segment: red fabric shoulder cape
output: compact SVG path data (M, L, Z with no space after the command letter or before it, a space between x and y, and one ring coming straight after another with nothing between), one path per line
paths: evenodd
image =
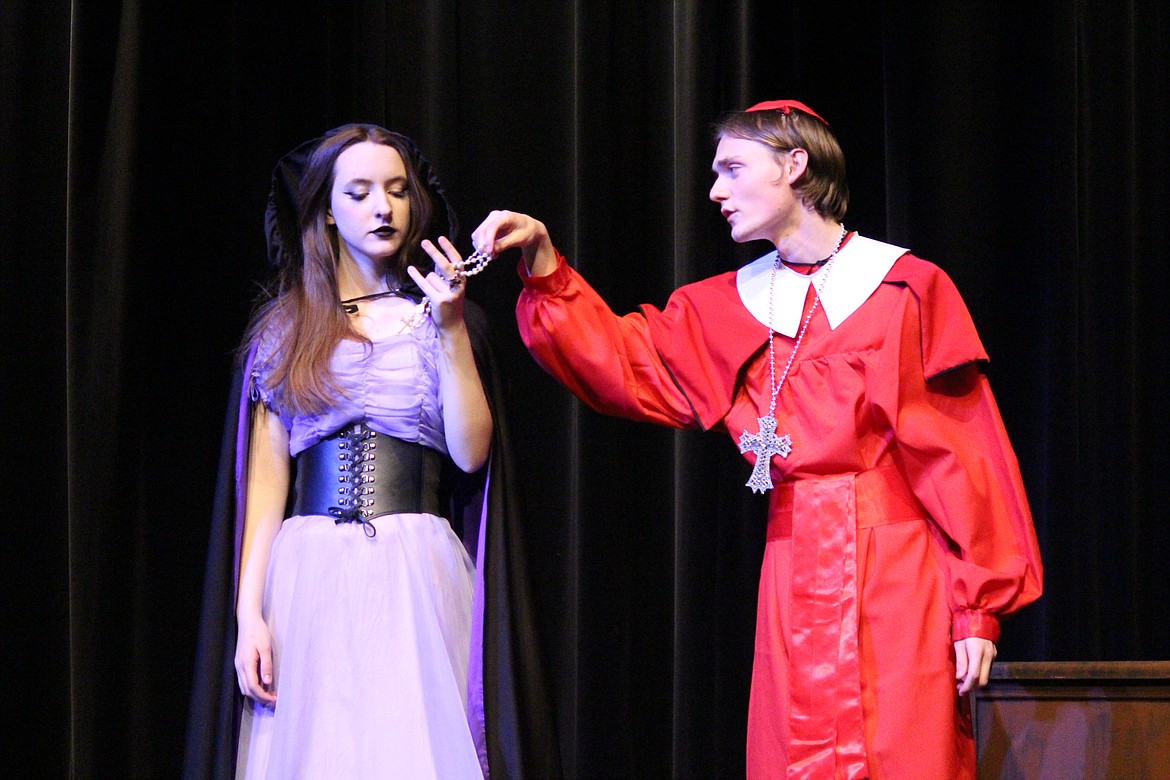
M696 411L704 430L717 426L730 409L741 369L767 344L767 329L743 305L736 286L736 272L729 272L678 288L663 311L647 304L641 308L661 358ZM905 286L915 296L920 313L924 375L928 380L959 366L988 359L967 308L950 278L938 266L907 253L897 260L881 284Z

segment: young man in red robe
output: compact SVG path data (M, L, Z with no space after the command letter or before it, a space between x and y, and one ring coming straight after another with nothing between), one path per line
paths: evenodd
M907 251L848 231L842 223L848 201L842 152L829 126L818 114L796 101L771 101L727 116L717 125L711 197L728 221L734 241L770 240L777 249L737 270L679 288L665 306L618 317L556 251L544 225L528 215L493 211L471 236L478 249L493 253L521 247L525 274L517 314L521 335L538 363L596 411L672 426L726 430L754 469L746 487L770 493L767 540L760 581L747 751L748 778L927 779L975 777L975 753L966 694L986 684L1003 616L1035 600L1041 593L1043 568L1019 469L982 367L988 359L967 310L952 282L939 268Z

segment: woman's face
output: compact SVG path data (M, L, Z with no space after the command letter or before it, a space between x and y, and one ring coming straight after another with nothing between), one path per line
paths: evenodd
M393 256L402 248L410 224L411 214L407 172L400 154L392 147L367 141L351 145L336 158L327 223L337 226L340 252L356 260L365 259L377 261Z

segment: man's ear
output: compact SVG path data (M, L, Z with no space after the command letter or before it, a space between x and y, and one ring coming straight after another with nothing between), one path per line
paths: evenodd
M787 156L787 180L790 185L794 184L804 173L807 169L808 163L808 154L807 150L798 147L790 150Z

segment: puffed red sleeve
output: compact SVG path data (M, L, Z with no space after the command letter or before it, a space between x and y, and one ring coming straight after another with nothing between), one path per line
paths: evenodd
M1035 601L1042 592L1042 565L1032 518L1017 461L983 368L986 358L967 309L949 277L920 260L925 273L908 280L912 295L891 327L899 330L887 339L881 374L886 377L878 405L894 432L897 458L914 492L931 516L933 530L943 550L944 572L948 582L954 640L978 636L995 642L999 635L999 618Z
M525 285L517 304L516 313L520 336L537 363L591 408L606 414L682 428L696 425L695 412L660 357L642 312L618 317L558 252L557 269L542 277L529 276L522 262L518 268Z

